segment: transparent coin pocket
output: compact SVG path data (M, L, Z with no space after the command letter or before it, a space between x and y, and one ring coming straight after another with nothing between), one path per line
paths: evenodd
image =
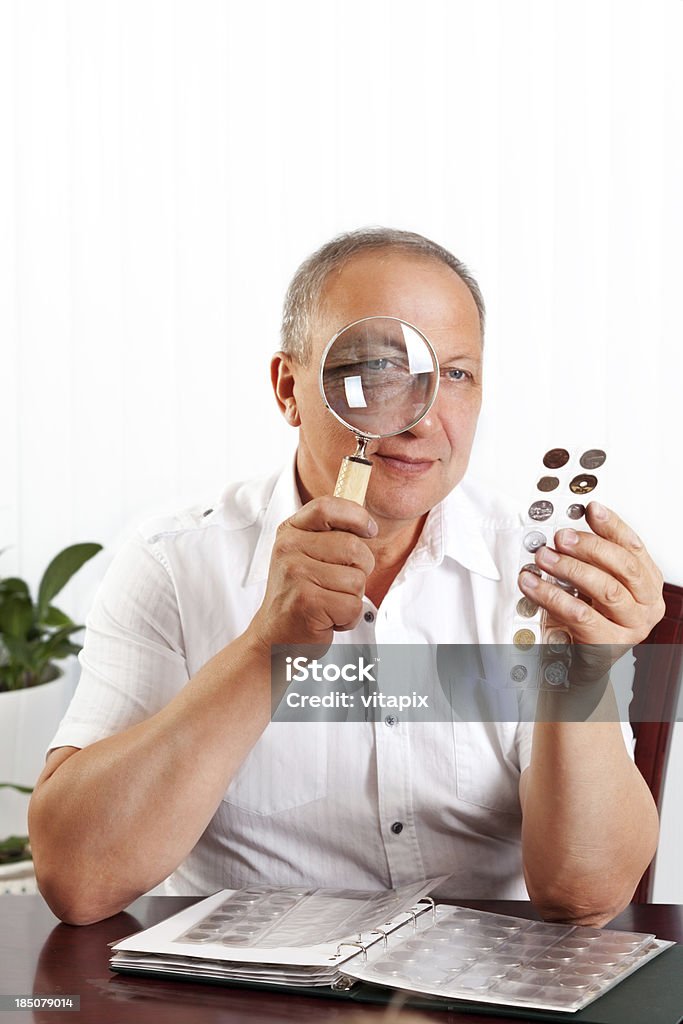
M434 915L424 915L413 933L401 939L394 935L389 948L370 951L367 964L344 969L346 973L363 980L451 998L562 1010L577 1010L596 998L668 945L649 934L627 933L538 922L458 908L438 906Z

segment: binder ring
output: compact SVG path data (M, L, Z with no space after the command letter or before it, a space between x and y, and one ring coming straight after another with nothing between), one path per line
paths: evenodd
M361 942L341 942L337 947L335 954L336 957L341 956L340 950L345 946L355 947L360 949L363 954L363 962L367 962L367 947Z

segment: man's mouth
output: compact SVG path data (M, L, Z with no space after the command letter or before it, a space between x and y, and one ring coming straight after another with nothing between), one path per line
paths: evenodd
M392 455L375 452L372 456L373 459L378 459L387 468L394 471L409 475L416 475L429 470L436 460L423 457L419 458L400 454L392 454Z

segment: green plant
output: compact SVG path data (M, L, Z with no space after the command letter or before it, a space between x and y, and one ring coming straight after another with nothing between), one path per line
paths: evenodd
M56 663L73 654L78 654L81 648L71 639L72 635L82 628L51 602L76 572L91 558L101 550L101 545L94 543L83 543L67 547L50 562L39 585L37 599L33 600L28 586L24 580L17 577L0 578L0 692L28 688L52 681L63 674L62 668Z
M0 842L0 866L7 864L33 859L30 850L29 841L27 836L10 836ZM5 788L13 789L24 794L31 794L33 791L32 787L21 786L13 783L0 783L0 789Z

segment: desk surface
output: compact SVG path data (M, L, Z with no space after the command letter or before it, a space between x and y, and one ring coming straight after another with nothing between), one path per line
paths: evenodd
M278 1024L289 1021L343 1024L363 1011L369 1021L381 1019L383 1008L368 1004L352 1007L341 1001L268 993L162 980L127 978L113 974L108 967L108 944L165 918L197 900L183 897L144 897L132 904L127 911L96 925L80 928L59 924L39 895L0 896L0 994L80 995L81 1011L77 1014L44 1011L0 1012L0 1024L37 1022L41 1024L78 1024L145 1024L149 1022L169 1024L211 1024L220 1020L221 1024ZM631 905L610 927L657 933L659 937L683 942L683 906L661 905ZM537 916L529 903L506 901L462 901L463 906L533 918ZM423 1018L447 1024L492 1024L507 1017L485 1017L442 1011L425 1012Z

